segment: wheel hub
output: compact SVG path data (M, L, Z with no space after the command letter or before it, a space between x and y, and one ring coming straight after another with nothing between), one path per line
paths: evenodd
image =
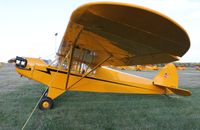
M43 102L42 106L45 108L49 108L49 104L46 100L45 102Z

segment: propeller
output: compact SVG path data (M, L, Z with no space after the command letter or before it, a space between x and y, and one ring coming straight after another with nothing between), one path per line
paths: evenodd
M8 63L16 63L16 58L11 58L13 59L8 60Z

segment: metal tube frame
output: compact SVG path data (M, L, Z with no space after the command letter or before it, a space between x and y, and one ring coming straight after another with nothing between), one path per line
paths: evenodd
M94 68L84 75L77 81L69 87L65 90L68 90L69 89L79 82L84 78L90 74L90 73L94 71L100 66L112 57L112 55L110 55L101 62L94 67Z

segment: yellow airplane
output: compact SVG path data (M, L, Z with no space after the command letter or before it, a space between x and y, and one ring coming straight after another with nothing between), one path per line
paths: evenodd
M119 66L115 67L117 66L112 66L111 68L122 70L137 70L135 71L140 70L141 66L140 68L141 65L137 65L135 66Z
M117 67L117 69L124 70L129 70L129 66L121 66Z
M145 65L144 68L144 70L149 71L159 70L157 69L159 68L155 65Z
M151 67L153 68L151 69L155 70L159 70L159 67L155 65Z
M139 71L143 70L143 66L141 65L137 65L135 66L131 66L130 65L129 70L134 70Z
M196 70L199 70L200 72L200 66L199 64L196 68Z
M176 66L177 70L186 70L186 67L182 65L183 66Z
M120 3L106 2L98 2L94 3L89 3L78 8L73 12L57 53L57 58L50 65L44 60L35 58L17 57L11 60L15 62L16 66L16 70L19 74L28 78L39 82L47 86L48 90L45 95L41 100L38 107L43 110L51 109L53 106L53 101L62 94L67 91L107 92L112 93L147 94L176 94L184 96L189 96L191 95L190 91L178 88L178 77L175 66L172 64L167 64L153 80L148 79L132 75L115 70L106 66L126 66L150 64L167 63L178 60L187 52L190 46L190 40L185 30L179 25L171 19L153 10L140 6Z
M112 67L114 68L122 70L130 70L143 71L141 70L148 71L152 71L160 69L155 65L154 66L152 65L143 65L145 66L139 65L135 65L137 66L120 66L116 68L117 67Z

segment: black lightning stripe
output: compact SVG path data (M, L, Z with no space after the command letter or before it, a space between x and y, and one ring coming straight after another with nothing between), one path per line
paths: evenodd
M87 77L87 76L84 78L91 79L99 81L111 83L116 84L127 86L132 87L143 89L152 90L153 91L155 90L140 87L127 84L117 82L101 79L100 79L92 77ZM65 74L69 73L64 71L59 71L55 69L47 68L46 67L46 71L37 69L37 71L44 72L42 73L50 74L51 76L51 72L56 72ZM71 75L79 77L83 77L81 75L73 74L71 74Z
M37 69L37 71L43 72L47 74L50 74L51 76L51 72L57 72L65 74L69 73L64 71L59 71L55 69L47 68L46 67L46 71Z
M64 71L59 71L55 69L47 68L46 67L46 71L37 69L37 71L38 71L51 75L51 72L56 72L65 74L69 73ZM131 85L125 84L117 82L105 80L104 79L100 79L92 77L88 77L86 76L85 78L96 80L106 82L118 84L129 86L133 86ZM73 74L71 74L71 75L79 77L83 77L81 75Z

